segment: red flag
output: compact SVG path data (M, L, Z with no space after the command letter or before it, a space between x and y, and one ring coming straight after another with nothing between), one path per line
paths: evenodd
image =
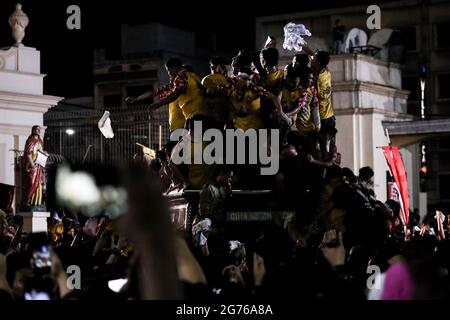
M394 179L397 188L399 192L399 201L401 210L400 217L404 225L407 225L409 221L409 200L408 185L406 175L406 173L402 159L397 147L383 146L383 151L392 175Z

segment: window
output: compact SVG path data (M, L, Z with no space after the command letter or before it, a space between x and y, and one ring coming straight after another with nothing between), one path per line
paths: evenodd
M439 172L449 172L450 170L450 151L442 150L440 150L438 154L439 156ZM447 188L449 189L448 186L447 184Z
M415 76L406 76L402 77L402 86L404 90L406 90L410 91L410 93L408 97L408 102L421 100L420 99L419 88L418 78Z
M443 137L439 138L439 148L442 149L449 149L450 151L450 137L448 136Z
M450 85L450 73L448 74L441 74L437 76L438 82L438 98L441 99L450 99L450 89L449 91Z
M104 106L107 107L120 107L122 104L122 98L120 94L116 94L114 95L105 95L103 98Z
M406 27L402 27L396 28L400 33L399 38L399 44L400 44L404 46L406 51L414 51L417 49L416 40L416 27L414 26L410 26Z
M441 200L448 199L450 199L450 188L447 187L450 185L450 174L441 174L439 177L439 182L440 196Z
M450 31L449 33L450 27L450 21L446 23L436 24L436 47L439 48L450 48Z

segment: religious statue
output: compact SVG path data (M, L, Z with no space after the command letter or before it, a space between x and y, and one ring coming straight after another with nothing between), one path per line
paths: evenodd
M25 167L26 175L28 179L28 184L26 190L26 200L28 205L33 206L39 206L43 204L43 196L44 174L47 154L44 150L44 143L40 136L41 127L35 124L32 128L31 135L27 138L24 149Z

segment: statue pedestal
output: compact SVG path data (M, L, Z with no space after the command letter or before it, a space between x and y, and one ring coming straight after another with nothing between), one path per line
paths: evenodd
M34 211L30 212L27 212L17 213L22 216L24 220L23 228L23 232L30 233L43 232L47 232L47 220L50 216L50 212L41 212Z

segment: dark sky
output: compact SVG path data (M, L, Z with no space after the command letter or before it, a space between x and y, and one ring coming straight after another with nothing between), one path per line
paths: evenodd
M198 37L206 39L213 33L217 34L218 47L225 47L233 52L239 49L254 49L254 25L256 16L331 8L337 6L380 3L385 1L346 0L332 1L277 0L275 8L271 7L268 0L248 0L212 1L196 0L179 2L164 0L160 2L129 0L125 1L87 0L22 0L23 9L30 19L30 23L26 31L25 45L38 48L41 52L41 71L48 75L45 79L45 93L68 97L92 94L92 65L94 48L106 48L117 51L120 47L120 24L125 23L136 24L152 22L160 22L196 32ZM0 0L0 47L5 47L13 44L8 18L13 11L17 0ZM66 12L67 7L75 3L81 7L82 30L67 30L66 21L69 16Z

